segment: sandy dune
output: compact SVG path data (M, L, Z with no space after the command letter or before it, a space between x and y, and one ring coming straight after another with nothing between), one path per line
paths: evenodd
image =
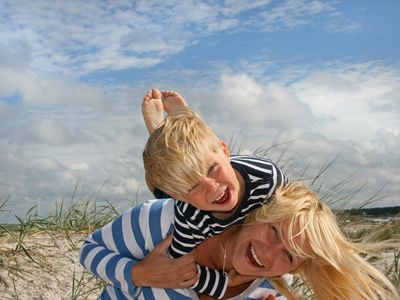
M82 240L86 235L73 234L69 235L58 233L52 233L41 232L27 236L23 241L23 245L31 256L35 261L34 263L23 250L14 251L17 244L8 240L3 237L0 238L0 299L6 300L9 299L47 299L51 300L60 299L96 299L99 293L101 287L101 283L95 279L82 268L79 263L78 253Z

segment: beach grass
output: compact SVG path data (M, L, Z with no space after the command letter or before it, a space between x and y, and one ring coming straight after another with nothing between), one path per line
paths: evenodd
M75 199L75 192L71 204L67 206L62 202L54 207L47 216L43 217L38 214L37 206L31 207L22 218L15 215L15 222L11 224L0 224L0 299L96 299L102 289L104 284L82 268L79 263L78 251L84 238L94 230L103 226L116 217L120 213L113 204L108 201L99 204L98 195L88 198ZM0 214L8 213L7 205L9 201L5 200L0 203Z

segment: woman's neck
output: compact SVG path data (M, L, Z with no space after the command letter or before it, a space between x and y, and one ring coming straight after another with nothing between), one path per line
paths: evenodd
M197 263L201 265L216 269L222 270L228 273L233 267L232 260L233 249L234 239L235 233L239 230L239 226L232 226L224 231L224 232L208 239L202 243L197 247L198 253ZM208 249L214 249L211 251Z
M210 238L197 246L198 254L197 262L199 265L206 266L210 268L224 271L228 274L233 268L233 253L236 233L240 228L240 226L232 226L219 235ZM229 299L240 294L251 284L251 280L249 279L241 284L233 287L228 287L224 296L223 299ZM199 299L211 299L207 296L198 294Z

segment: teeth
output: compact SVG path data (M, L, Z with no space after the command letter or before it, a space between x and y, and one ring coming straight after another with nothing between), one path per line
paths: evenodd
M218 198L213 201L214 203L217 202L225 195L227 188L226 188Z
M264 266L259 259L256 254L254 247L251 244L250 251L251 249L251 253L253 257L253 258L257 264L261 267L265 267Z

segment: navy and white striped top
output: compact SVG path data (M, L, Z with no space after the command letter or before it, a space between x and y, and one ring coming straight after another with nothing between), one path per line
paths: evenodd
M164 199L162 200L152 200L135 206L86 238L80 250L80 263L89 271L106 282L106 287L98 298L102 300L148 300L152 299L161 300L183 300L198 299L196 293L189 289L163 289L148 287L134 287L131 273L132 267L143 258L172 231L174 215L174 199ZM250 300L261 299L270 294L274 295L280 300L287 299L273 289L270 283L262 278L254 281L242 294L230 299L235 300ZM285 277L289 284L293 277Z
M175 214L173 238L169 251L172 257L176 258L186 254L193 250L198 244L212 236L219 234L229 226L243 222L249 212L261 206L269 201L277 188L288 183L288 180L283 173L271 160L266 158L246 155L231 155L231 166L240 173L244 181L244 194L234 214L223 220L215 218L211 211L204 211L184 202L176 201L175 208ZM221 299L225 293L228 283L228 277L220 270L214 270L200 266L198 268L200 275L199 280L191 288L197 291Z

